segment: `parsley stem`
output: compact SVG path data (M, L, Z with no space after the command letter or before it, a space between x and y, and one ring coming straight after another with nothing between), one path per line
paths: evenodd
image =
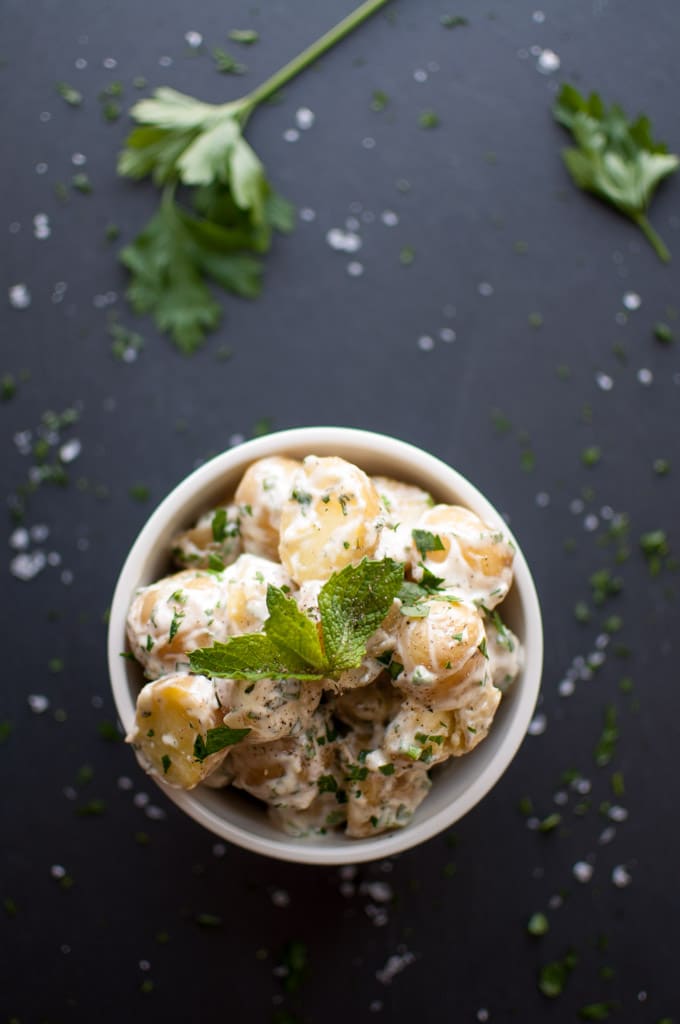
M268 99L292 79L310 65L319 57L366 20L389 0L366 0L362 4L260 85L244 98L244 112L241 116L241 123L244 124L248 116L259 104Z
M671 254L661 238L652 226L644 213L633 214L633 220L640 228L662 262L667 263L671 261Z

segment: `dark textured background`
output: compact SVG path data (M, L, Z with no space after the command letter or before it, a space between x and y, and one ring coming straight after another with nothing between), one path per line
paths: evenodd
M493 1022L575 1021L585 1004L605 1002L613 1020L647 1023L677 1014L678 898L677 871L677 580L671 565L652 578L637 543L645 530L666 529L671 550L678 548L678 350L653 339L653 324L672 317L678 300L677 264L663 267L631 224L572 188L559 158L566 137L550 116L554 89L565 79L650 116L658 134L678 152L677 8L663 1L544 3L542 24L531 18L538 0L508 4L398 0L284 91L283 103L259 110L247 132L278 190L317 217L273 245L263 297L253 303L224 298L224 324L195 358L186 359L124 304L125 277L103 230L113 220L129 241L155 208L154 190L115 178L115 156L129 125L103 122L96 94L114 79L125 83L125 109L140 95L130 84L136 74L217 102L236 96L279 66L350 9L349 0L249 3L4 0L1 44L3 288L26 282L33 300L23 312L4 301L1 370L18 379L18 395L0 406L4 490L10 501L36 459L19 453L13 435L39 426L44 410L78 406L81 420L62 435L83 442L67 488L42 486L29 499L24 525L46 524L51 536L32 545L63 557L28 583L11 578L8 546L3 591L2 780L0 1019L56 1022L246 1018L258 1021L432 1020ZM421 445L455 465L507 513L534 572L544 610L546 657L542 703L548 729L528 740L494 792L453 831L388 863L362 867L344 895L339 871L271 862L235 848L222 849L143 780L129 750L99 734L115 717L107 679L103 617L124 555L153 505L201 459L250 434L264 417L274 428L331 422L377 429ZM601 667L566 700L557 688L576 656L587 656L612 613L623 620ZM330 250L324 235L347 219L352 202L375 214L356 258ZM667 183L653 205L652 219L680 260L680 183ZM112 358L106 316L113 309L147 341L135 364ZM579 957L562 997L548 1002L536 988L539 967L571 950ZM308 969L297 992L289 992L277 968L290 941L306 945ZM588 576L606 565L623 578L623 592L600 608L592 607ZM74 152L85 153L94 193L57 199L54 184L71 180ZM617 706L619 738L608 766L596 767L594 753L608 706ZM615 566L616 543L607 543L607 507L629 517L629 559ZM241 79L217 74L209 53L215 45L242 56L250 71ZM384 924L373 924L367 883L378 880L392 887ZM528 795L540 820L558 810L563 820L552 832L532 831L517 806ZM317 122L292 145L282 138L300 106L311 106ZM610 844L601 843L607 799L629 811ZM391 955L406 951L416 957L388 986L375 977ZM535 44L558 52L562 68L549 77L536 70ZM261 42L243 49L225 39L230 27L258 28ZM80 88L85 103L72 110L54 92L58 80ZM543 909L551 928L540 940L526 934L527 918ZM154 821L132 799L140 790L167 815ZM581 859L593 863L592 881L579 884L571 869ZM183 33L194 28L205 37L202 52L189 53ZM582 449L596 443L603 452L597 467L581 465ZM50 238L33 237L32 217L49 214ZM429 107L441 120L431 132L418 127L418 115ZM578 599L591 603L592 620L580 625L572 612ZM569 770L592 783L583 795L561 779ZM442 29L442 13L467 15L467 27ZM39 716L28 707L29 694L45 695L51 706ZM629 871L632 884L619 889L610 877L617 864ZM623 318L622 296L638 292L642 306ZM374 89L391 97L382 114L369 109ZM139 482L150 489L147 503L134 502L128 489ZM662 456L672 462L669 476L656 476L651 464ZM398 226L386 228L378 215L387 208L399 214ZM219 928L199 927L201 912L221 917ZM119 298L105 310L92 301L111 290ZM614 771L623 773L625 794L611 793ZM346 274L350 258L365 266L359 279ZM399 264L404 245L416 251L411 267ZM610 392L596 386L600 370L614 381ZM57 281L68 284L62 302L51 301ZM456 330L455 343L438 340L442 326ZM417 347L422 334L436 339L432 352ZM649 387L637 380L641 367L654 373ZM583 528L588 513L599 517L594 532Z

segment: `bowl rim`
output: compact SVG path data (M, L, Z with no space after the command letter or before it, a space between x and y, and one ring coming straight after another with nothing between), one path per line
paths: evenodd
M180 481L155 508L139 532L125 560L114 591L108 627L108 661L110 681L117 712L127 734L136 713L121 651L126 647L125 623L131 595L139 584L140 568L156 538L194 494L242 464L244 470L251 462L270 455L285 454L287 449L306 447L311 455L317 445L327 450L336 446L338 456L352 446L362 447L374 457L388 456L413 466L412 480L426 473L445 476L448 486L459 495L461 504L492 520L498 521L515 546L513 590L518 592L526 625L526 636L522 638L524 661L521 693L513 696L513 715L493 759L483 768L473 782L446 807L422 821L380 836L336 844L315 845L310 839L294 839L282 832L280 841L258 836L223 818L196 800L194 792L171 788L155 775L150 777L179 808L216 835L252 852L291 862L330 865L359 863L392 856L430 839L462 818L493 788L513 760L527 732L539 694L543 659L543 638L541 612L534 581L519 544L497 510L481 492L457 470L415 445L374 431L338 426L307 426L278 431L245 442L216 455Z

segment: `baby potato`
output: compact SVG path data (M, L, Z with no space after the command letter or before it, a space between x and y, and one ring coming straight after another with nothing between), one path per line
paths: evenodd
M372 749L381 741L383 728L396 713L401 705L402 697L388 679L381 679L372 685L350 690L331 699L330 706L334 716L362 737L362 747ZM380 739L373 742L370 738L378 727L380 731Z
M392 774L384 774L380 769L372 770L365 765L350 773L358 777L345 782L347 798L347 835L356 838L373 836L385 831L406 826L410 820L415 810L428 794L431 784L426 765L419 763L393 765Z
M302 733L265 743L256 743L234 747L230 758L235 775L233 784L271 805L299 810L308 808L325 786L335 785L335 753L330 721L325 713L317 711L308 727Z
M202 676L176 673L145 685L138 695L135 723L126 740L135 747L147 763L147 770L172 786L192 789L218 768L226 757L229 747L210 755L201 761L195 756L194 745L199 736L205 741L208 730L222 724L222 713L211 681Z
M403 616L397 632L393 662L403 665L403 670L393 678L394 685L412 699L436 711L453 709L458 706L460 699L460 687L472 679L479 680L484 678L486 669L485 634L483 622L477 611L463 604L434 600L421 606L428 611L424 617L410 618Z
M460 756L472 750L487 736L497 709L502 697L501 691L493 685L488 678L481 685L477 684L470 685L466 688L467 698L463 704L451 713L452 723L450 732L444 748L446 753L455 756Z
M322 690L319 683L291 679L285 680L262 679L255 682L228 680L229 692L227 700L223 699L219 683L216 683L217 693L224 711L224 724L232 729L248 728L252 730L244 742L269 742L300 733L310 725L314 713L320 702Z
M216 641L224 641L227 637L225 614L225 591L221 575L195 570L184 570L139 590L132 603L127 620L127 634L134 656L144 666L146 676L153 679L189 666L188 652L200 647L209 647Z
M293 476L300 466L299 461L277 456L260 459L251 465L244 475L236 491L234 499L240 510L242 543L245 551L272 560L278 560L279 532L282 506L291 494Z
M380 503L376 489L363 471L340 458L308 456L293 477L291 495L284 504L281 515L279 554L281 561L294 581L299 584L311 580L325 580L349 564L357 564L363 557L372 555L378 540L378 522Z
M495 618L486 618L485 627L488 642L487 647L489 659L488 668L493 685L503 692L507 690L515 680L523 664L523 650L517 637L512 632L500 619L497 612L493 612Z
M507 541L502 530L486 524L473 512L460 506L437 505L422 514L415 527L435 536L441 545L439 550L418 551L414 540L411 557L411 569L414 580L419 581L423 575L423 565L434 574L444 579L444 587L452 589L461 588L467 601L480 602L491 610L506 597L512 582L513 546Z
M420 761L429 767L444 761L451 755L445 745L452 727L452 711L433 711L414 701L407 700L403 704L397 714L390 722L385 733L382 750L389 762L396 760Z
M407 561L412 553L412 530L423 513L434 505L434 501L427 492L416 486L405 484L387 477L376 476L371 479L380 497L382 526L377 547L373 557L377 559L389 558L403 562Z
M223 573L224 615L227 629L230 636L260 631L269 614L266 601L268 583L278 587L290 586L291 579L280 564L252 554L243 554Z
M180 567L208 568L215 559L224 566L231 564L241 552L240 521L237 505L226 505L212 510L200 517L195 526L175 536L172 542L172 554L175 561Z

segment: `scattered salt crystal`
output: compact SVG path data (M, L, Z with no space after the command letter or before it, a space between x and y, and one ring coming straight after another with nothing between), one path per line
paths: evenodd
M84 166L87 162L87 157L83 153L79 152L74 152L71 157L71 161L74 166Z
M572 514L576 515L580 515L583 511L585 506L582 499L576 498L571 501L569 505L569 510Z
M591 513L584 518L583 525L584 529L588 532L594 532L597 528L599 524L599 520L597 516Z
M614 885L620 888L627 887L632 881L632 876L624 865L616 865L612 871L611 878Z
M637 997L638 1001L642 1003L646 1002L648 995L646 991L642 990L638 992Z
M28 308L31 302L31 295L27 286L23 283L19 283L11 286L8 290L9 302L13 309L22 310Z
M365 223L372 223L375 219L375 215L372 211L368 210L363 210L361 214L361 220Z
M575 686L572 680L565 678L558 684L558 694L563 697L568 697L572 696L575 690Z
M133 788L133 784L132 779L126 776L120 776L117 781L118 788L123 791L129 791Z
M361 276L364 272L364 268L363 264L358 261L352 261L347 264L347 272L349 276L353 277L357 277Z
M146 816L151 820L163 820L166 818L166 814L165 810L158 806L149 804L145 809Z
M440 70L440 66L438 62L434 61L429 61L427 65L427 70L432 73L436 73Z
M578 861L573 865L572 872L576 880L585 884L591 880L593 873L593 869L592 865L584 861Z
M542 50L537 60L536 66L538 71L544 74L550 74L556 71L560 68L561 62L560 57L552 50L548 48Z
M390 956L386 962L384 967L376 972L376 978L384 985L390 984L394 977L415 961L415 955L404 947L399 947L397 953Z
M339 228L332 228L327 232L326 237L327 244L336 251L341 251L349 253L357 252L362 247L362 239L356 232L351 230L345 231Z
M106 57L102 62L104 69L111 70L116 68L118 63L116 59L112 57Z
M19 527L14 530L9 539L9 545L16 550L22 550L28 547L29 543L29 533L24 527Z
M49 535L49 527L45 524L35 524L30 530L31 539L39 543L45 542Z
M50 873L53 878L60 879L65 877L66 873L66 869L62 865L58 864L53 864L50 869Z
M653 381L653 375L652 371L648 368L642 368L638 371L637 376L638 382L644 386L649 386Z
M447 327L441 327L438 333L439 337L442 341L447 343L451 343L455 341L457 336L455 331L451 328Z
M9 225L9 230L10 234L17 234L21 230L21 226L19 222L11 222Z
M351 882L342 882L339 887L340 894L344 897L348 898L352 897L355 893L356 889L355 885Z
M555 894L548 900L548 908L552 910L558 909L562 906L564 901L562 896L559 894Z
M598 387L604 391L610 391L613 387L613 380L610 376L603 372L597 372L595 379Z
M361 891L368 893L372 900L378 903L385 903L391 900L393 896L393 892L391 886L385 882L379 881L372 881L368 882L364 882L361 887Z
M71 952L71 946L67 944L62 944L60 947L60 952L61 950L62 954L67 955Z
M289 906L291 901L289 893L285 890L281 889L274 889L271 893L271 900L274 906L281 908L285 908Z
M608 826L601 831L598 842L599 841L600 845L607 845L612 842L615 837L616 833L616 829L612 826Z
M425 69L416 69L413 74L413 77L416 82L423 83L428 80L428 75Z
M417 344L418 348L422 351L431 351L434 347L434 341L432 337L428 335L423 335L418 338Z
M481 296L488 297L492 295L494 290L492 284L485 281L478 284L478 292Z
M348 217L345 221L345 227L348 232L356 232L360 230L361 222L356 217L352 216L353 217Z
M366 904L365 911L366 915L370 918L374 926L379 927L385 926L389 922L389 917L385 909L377 906L372 903Z
M212 852L215 857L220 858L226 855L227 849L226 845L223 843L214 843L212 847Z
M390 227L396 226L399 222L399 217L394 211L390 210L384 210L381 214L381 220L384 225Z
M164 55L159 58L159 65L163 67L168 67L173 64L173 60L171 56Z
M554 802L559 806L565 806L568 802L568 795L566 791L560 790L555 793L553 797Z
M139 961L139 969L143 971L148 971L151 967L150 961L144 959Z
M93 708L97 709L101 709L104 703L102 698L98 695L93 695L91 698L91 704Z
M445 317L450 318L455 317L456 313L456 307L451 304L446 304L442 309L442 313Z
M540 818L533 816L528 818L526 822L526 826L529 830L534 831L538 831L540 824Z
M580 795L586 795L590 793L592 788L592 783L587 778L575 778L571 784L572 788Z
M43 213L39 213L34 216L33 221L34 236L36 239L43 240L50 237L51 232L48 215Z
M301 220L308 223L314 221L316 218L316 212L312 209L308 207L304 207L299 210L299 215Z
M150 799L147 793L143 792L137 792L133 798L133 803L135 807L141 808L145 807L149 802Z
M546 17L544 12L540 10L535 10L532 15L532 19L535 23L539 23L539 24L544 22Z
M74 438L60 447L59 452L59 456L62 462L69 463L75 460L79 455L82 449L82 445L79 439Z
M44 695L30 694L27 699L30 709L36 714L42 714L50 707L50 700Z
M636 311L641 305L641 298L639 294L629 291L624 294L622 298L622 302L625 308L630 311Z
M184 36L185 41L190 47L195 49L200 47L203 42L203 37L201 33L195 30L188 30Z
M364 149L370 150L376 147L376 140L372 137L366 137L362 139L362 145Z
M24 581L28 581L32 579L45 568L46 562L46 556L42 551L37 550L32 552L23 552L15 557L10 563L10 571L16 578Z
M62 790L64 797L70 800L75 800L78 796L77 792L74 787L70 786L66 786Z
M369 1011L374 1013L382 1011L383 1007L383 1001L375 999L370 1002L369 1007Z
M283 137L284 141L291 143L298 141L300 134L297 129L288 129L283 132Z
M477 1020L482 1023L489 1021L490 1017L489 1011L485 1008L479 1008L476 1014Z
M341 879L346 880L351 880L355 878L357 874L358 868L354 865L345 865L340 868L339 873Z
M234 447L238 445L244 443L245 439L244 435L240 433L235 433L230 436L228 443L230 447Z
M75 60L74 65L77 70L83 70L87 67L88 61L84 58L79 58Z
M620 823L628 819L628 813L627 809L619 805L614 805L609 808L608 815L612 821Z
M538 712L531 721L527 730L529 735L534 736L542 735L546 731L547 725L547 719L544 713Z
M51 113L48 111L42 111L39 116L41 123L46 123L50 121L52 117Z
M315 115L312 110L306 107L301 107L296 111L295 116L297 127L302 130L307 130L311 128L315 121Z
M545 492L538 492L535 498L536 505L541 508L545 508L549 505L550 501L550 496Z
M74 572L68 569L64 569L61 574L60 577L62 584L68 586L72 584L74 579Z

